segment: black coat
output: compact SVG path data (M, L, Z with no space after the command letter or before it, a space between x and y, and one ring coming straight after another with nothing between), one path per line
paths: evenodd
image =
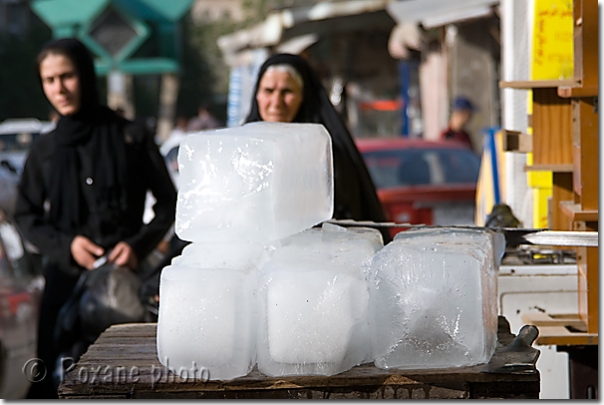
M90 142L82 144L78 149L81 168L79 176L82 186L81 210L85 219L80 228L68 231L60 230L49 218L45 203L51 191L52 161L56 146L55 131L37 139L33 145L23 170L15 212L15 218L25 237L63 271L75 275L82 270L71 257L70 246L74 237L79 234L84 235L107 250L122 240L131 246L141 261L161 240L173 223L175 216L176 192L162 157L153 141L147 132L131 123L124 131L124 140L126 144L127 170L126 191L126 210L117 217L119 221L119 232L114 218L99 218L93 197L95 185L90 156L95 153ZM142 224L147 190L152 192L157 201L154 206L155 218L148 224Z

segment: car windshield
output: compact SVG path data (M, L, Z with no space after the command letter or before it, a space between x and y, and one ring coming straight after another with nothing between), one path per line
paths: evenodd
M0 123L0 151L7 152L27 152L33 141L43 133L48 131L52 128L53 124L49 122L41 122L36 119L11 119Z
M50 122L41 122L36 119L11 119L0 123L0 169L4 169L16 176L20 174L32 143L40 136L44 133L49 132L55 125Z
M480 160L472 151L459 149L435 148L427 148L425 149L399 149L365 152L363 156L375 186L379 189L406 186L476 183L479 174Z
M0 151L7 152L27 152L30 146L35 139L40 136L40 133L33 133L24 132L20 133L0 134Z

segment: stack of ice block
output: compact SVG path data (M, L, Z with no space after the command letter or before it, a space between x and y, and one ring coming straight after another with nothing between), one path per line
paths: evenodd
M417 369L461 367L488 362L496 347L497 319L496 271L505 249L504 236L486 230L451 228L411 230L397 234L396 239L374 256L369 277L370 300L370 317L374 363L381 368Z
M210 379L230 379L248 374L254 366L256 358L257 312L256 287L258 270L268 259L269 243L295 234L331 218L333 210L333 183L331 139L324 127L317 124L252 123L239 127L190 134L181 145L178 156L180 183L176 215L175 230L180 239L193 242L161 272L160 285L161 304L159 312L157 338L158 356L161 363L175 372L206 369Z
M503 236L486 230L451 228L413 230L401 233L385 248L379 230L366 228L344 228L325 222L320 229L312 227L331 218L334 209L331 138L323 126L315 124L254 123L239 127L188 135L178 155L180 179L175 228L178 237L193 242L161 272L157 348L160 362L180 375L205 371L212 380L227 380L248 374L257 363L259 371L271 376L302 375L334 375L371 360L379 367L415 369L459 367L487 362L495 349L497 325L496 270L505 246Z
M369 294L365 277L375 252L384 246L378 230L367 229L356 231L324 223L322 229L311 229L285 239L262 269L258 294L260 302L259 312L258 361L258 370L269 376L300 375L333 375L365 362L372 360L369 329L367 317Z

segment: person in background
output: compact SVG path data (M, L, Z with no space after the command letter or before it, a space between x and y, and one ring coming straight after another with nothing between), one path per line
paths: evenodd
M178 146L184 139L187 134L187 117L179 114L176 118L174 126L167 139L161 144L160 149L160 153L165 157L171 149Z
M314 70L301 56L288 54L277 54L269 57L260 68L253 93L250 112L245 121L246 123L258 121L275 122L319 123L325 126L332 139L334 170L334 219L370 220L377 222L385 222L385 216L373 183L362 157L344 123L331 103L326 92ZM389 232L382 232L385 244L390 240Z
M99 103L93 59L87 48L76 39L65 38L47 42L37 56L37 72L45 96L60 115L55 129L34 142L25 164L18 191L15 219L23 234L47 258L44 270L45 286L42 298L38 331L38 357L47 374L41 381L32 383L28 398L57 398L57 382L52 376L60 357L58 345L52 338L59 311L70 296L81 273L92 270L97 260L104 255L110 263L136 270L140 261L160 242L175 219L176 192L159 151L146 127L132 122ZM157 200L154 206L155 216L146 226L142 221L146 194L149 189Z
M451 116L449 120L447 128L441 132L440 139L445 140L453 140L461 142L467 145L470 149L474 150L473 143L470 134L465 129L466 125L470 122L476 109L472 102L468 99L464 97L456 97L453 102Z
M198 115L190 119L188 123L186 128L187 132L193 132L205 130L218 128L222 126L221 124L210 112L207 105L203 104L198 107Z

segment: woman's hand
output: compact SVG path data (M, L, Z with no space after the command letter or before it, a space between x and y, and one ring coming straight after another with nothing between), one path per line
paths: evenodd
M95 262L104 252L103 248L97 245L87 238L81 235L77 235L73 240L70 247L71 254L76 262L81 266L89 270L92 270Z
M122 241L115 245L115 246L108 256L108 261L113 262L119 266L126 266L132 270L136 270L138 266L138 259L136 255L131 246L126 243Z

